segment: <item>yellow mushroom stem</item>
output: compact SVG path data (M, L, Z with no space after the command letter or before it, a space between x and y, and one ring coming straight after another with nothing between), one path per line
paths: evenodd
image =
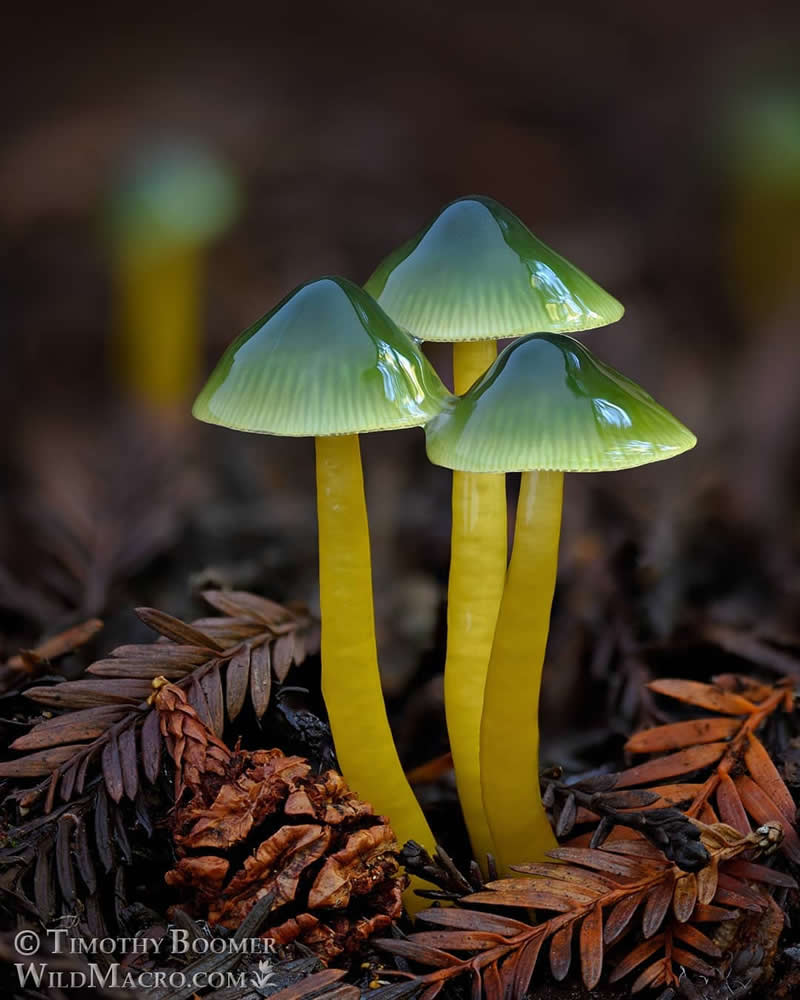
M480 775L480 731L485 683L496 623L502 597L507 565L507 532L505 476L501 474L479 474L453 471L451 558L448 594L447 647L444 681L446 719L459 797L474 856L486 875L486 855L494 852L490 831L484 813ZM497 354L496 341L456 343L453 349L454 385L457 394L464 393L490 366Z
M369 533L358 435L316 437L316 459L320 578L322 689L341 771L353 791L388 818L400 844L412 838L432 853L436 842L400 764L387 717L378 667L374 618ZM431 886L414 878L404 900L408 910L413 913L430 904L413 893L413 889Z
M117 320L119 335L115 358L120 382L133 397L152 410L168 410L180 407L195 388L200 365L201 343L200 291L202 263L200 247L185 245L153 250L123 243L117 249L116 272Z
M546 860L546 853L557 845L541 800L539 780L539 696L556 576L563 493L563 472L533 471L522 475L512 553L494 640L485 690L480 749L483 799L501 873L510 874L509 864Z

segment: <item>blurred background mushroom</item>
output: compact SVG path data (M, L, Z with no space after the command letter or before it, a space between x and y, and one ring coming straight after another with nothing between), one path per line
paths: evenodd
M192 615L193 587L227 584L318 605L312 445L278 441L266 463L258 438L193 426L154 487L148 460L154 437L118 435L119 389L108 379L113 288L98 224L104 196L126 154L157 142L191 142L230 162L245 195L244 211L209 248L201 318L207 337L205 372L231 336L298 284L320 273L339 273L363 283L383 256L450 200L480 190L511 206L542 240L576 262L627 307L615 329L593 331L590 349L668 403L700 437L702 446L653 475L578 476L568 492L542 706L542 758L582 766L604 759L604 745L653 709L640 684L652 672L706 673L725 654L725 669L747 668L745 655L775 662L797 648L800 605L797 350L798 283L782 276L780 310L746 307L732 264L732 227L757 227L740 179L735 181L727 121L744 102L762 120L761 91L797 92L798 5L697 0L689 29L682 6L638 3L525 6L515 2L381 5L372 9L345 0L332 6L209 10L180 3L165 8L16 10L3 22L0 100L6 132L0 158L0 391L5 417L0 456L0 655L10 655L93 608L108 621L107 643L136 638L131 603ZM401 757L410 768L445 752L441 673L449 538L449 473L426 463L418 431L366 436L362 442L375 562L389 569L376 584L376 616L385 687ZM765 235L751 245L776 249L797 238L790 194L783 188ZM452 775L445 770L436 785L416 789L442 812L431 824L446 831L455 798ZM449 347L425 349L447 379ZM462 832L452 826L447 845L466 851ZM779 183L767 175L756 180L763 192ZM739 140L758 149L758 130Z
M122 389L141 405L164 413L162 419L185 410L193 390L198 386L204 354L203 331L205 271L203 253L207 244L231 224L237 212L239 197L234 177L224 164L200 147L174 143L168 146L145 147L128 159L109 196L105 219L113 260L115 373Z

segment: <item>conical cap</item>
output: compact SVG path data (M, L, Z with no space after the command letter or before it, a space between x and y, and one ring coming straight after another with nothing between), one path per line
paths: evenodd
M448 405L426 428L427 450L431 462L453 469L475 472L503 472L541 470L592 472L629 468L673 457L695 446L696 437L636 384L594 357L583 345L565 335L539 334L519 339L504 350L485 374L460 398Z
M438 412L450 396L417 344L391 321L369 295L356 285L342 278L325 277L299 287L230 345L194 404L193 415L201 420L244 431L289 436L321 436L357 433L423 425Z
M576 267L541 242L513 213L489 197L462 198L446 206L427 228L389 256L379 266L364 286L396 323L421 340L449 342L498 339L536 332L573 332L614 323L624 314L622 305Z

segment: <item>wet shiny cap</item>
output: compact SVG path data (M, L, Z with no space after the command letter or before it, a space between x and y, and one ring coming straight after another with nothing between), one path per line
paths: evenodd
M322 436L368 432L423 425L434 416L451 397L414 340L397 327L365 291L342 277L325 277L300 286L230 345L194 404L193 415L200 420L240 430L286 436Z
M422 340L448 342L486 340L514 337L535 331L572 332L606 325L621 319L624 307L591 279L535 237L515 215L493 199L476 195L452 202L418 235L384 259L364 287L399 325Z
M132 160L118 179L108 205L107 222L115 238L146 251L176 245L201 243L219 234L233 222L240 208L240 192L231 170L206 149L186 144L171 144L145 150Z
M695 446L697 438L639 386L597 359L581 344L566 335L538 334L519 339L502 351L493 365L465 394L449 405L426 428L428 458L435 464L462 471L499 472L550 470L593 472L629 468L673 457Z

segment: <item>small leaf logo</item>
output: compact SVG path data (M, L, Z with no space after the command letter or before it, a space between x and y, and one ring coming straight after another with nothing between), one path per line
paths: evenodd
M272 970L270 959L262 959L257 966L258 971L253 976L252 985L258 987L263 987L268 986L275 974Z

